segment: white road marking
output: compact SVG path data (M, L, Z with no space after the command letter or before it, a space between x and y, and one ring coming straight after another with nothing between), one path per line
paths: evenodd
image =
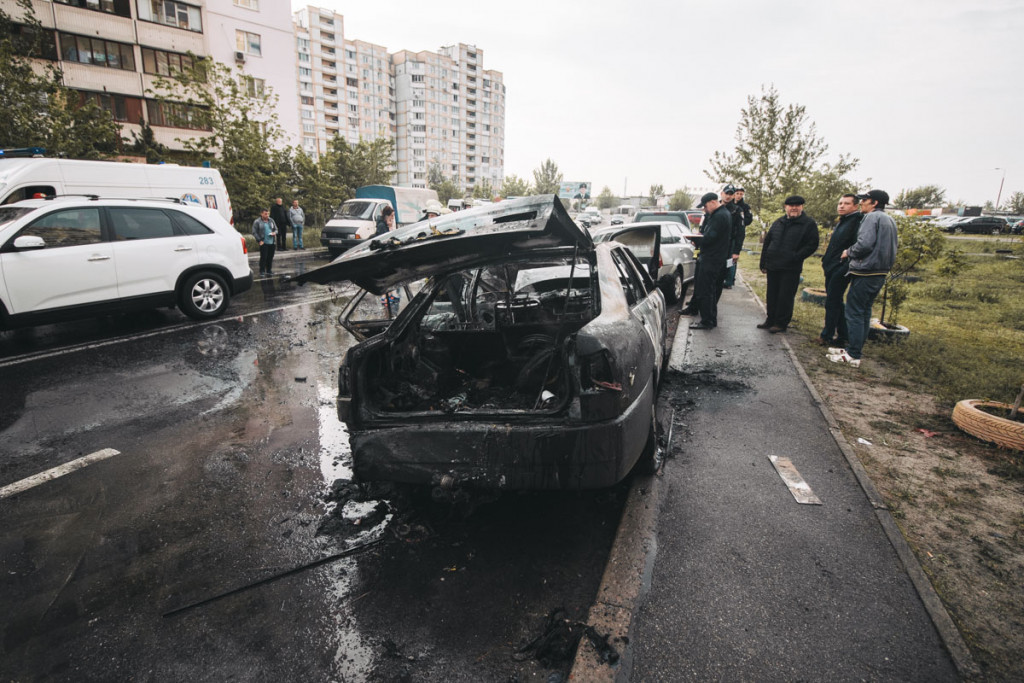
M0 488L0 499L7 498L44 483L55 479L94 463L121 454L115 449L107 448L69 462L62 465Z
M63 355L139 340L223 322L234 319L243 319L337 298L338 292L330 295L284 306L259 311L237 316L228 315L223 317L201 322L183 322L175 325L150 332L123 336L98 342L94 342L68 346L48 351L29 353L24 354L0 361L0 368L8 367L36 360L51 358Z
M769 455L770 460L778 473L798 503L813 505L822 505L821 500L816 496L811 488L801 476L789 458Z

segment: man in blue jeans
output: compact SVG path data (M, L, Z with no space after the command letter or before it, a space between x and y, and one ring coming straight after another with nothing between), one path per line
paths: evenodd
M894 262L898 246L898 234L895 222L884 210L890 196L882 190L872 190L864 194L857 195L863 217L858 232L857 241L842 254L842 258L849 258L850 283L846 301L846 316L849 338L845 348L830 347L827 357L832 362L849 364L853 367L859 367L864 343L868 335L873 302L884 285L886 277Z
M858 210L856 194L844 194L839 200L837 208L839 220L834 228L822 260L826 293L824 326L819 336L812 340L819 345L845 347L848 337L844 300L850 277L848 259L841 256L856 242L859 226L863 216Z

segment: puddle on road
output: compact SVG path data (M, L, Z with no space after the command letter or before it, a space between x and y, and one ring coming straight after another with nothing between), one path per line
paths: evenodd
M351 468L352 458L347 427L337 416L336 403L337 387L332 384L318 382L318 416L320 451L320 468L326 485L330 486L338 479L351 480L353 473Z

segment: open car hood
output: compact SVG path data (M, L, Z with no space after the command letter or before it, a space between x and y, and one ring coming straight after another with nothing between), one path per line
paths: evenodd
M573 222L558 198L553 195L540 195L510 200L419 222L373 238L349 250L327 265L297 276L295 282L328 283L338 281L350 281L376 294L381 294L399 283L478 266L540 249L575 248L580 255L594 249L590 236Z

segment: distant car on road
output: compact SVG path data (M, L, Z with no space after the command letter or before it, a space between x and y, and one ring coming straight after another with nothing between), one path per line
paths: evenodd
M625 223L625 218L621 215L613 215L610 219L610 225L621 225Z

